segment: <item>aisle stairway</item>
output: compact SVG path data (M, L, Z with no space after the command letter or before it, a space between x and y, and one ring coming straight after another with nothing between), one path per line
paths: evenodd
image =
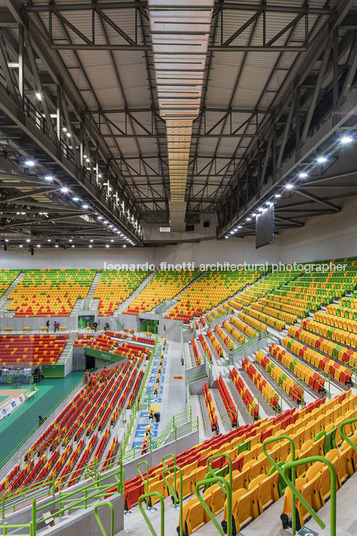
M18 275L18 276L11 284L2 296L1 295L0 302L0 317L4 317L11 318L15 315L15 311L7 311L7 307L11 304L11 300L6 299L10 294L12 291L23 278L25 274L23 272Z
M63 350L60 357L57 362L57 365L63 365L66 361L72 348L74 343L78 336L78 332L73 332L69 334L66 345Z
M148 284L157 272L157 270L155 270L150 273L150 274L139 286L132 294L128 299L124 301L119 305L118 309L114 311L114 316L121 313L127 309L132 302Z

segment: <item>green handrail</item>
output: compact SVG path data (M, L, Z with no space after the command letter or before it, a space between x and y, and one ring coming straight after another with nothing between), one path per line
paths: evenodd
M221 536L224 536L225 533L217 521L215 517L207 506L200 493L200 487L202 486L206 487L207 484L212 485L215 483L219 483L226 487L227 503L227 536L232 536L232 489L230 484L224 477L215 476L196 483L195 492L196 490L196 495L203 508Z
M229 482L231 490L232 488L232 461L231 456L226 453L221 453L219 454L213 455L208 458L207 461L208 472L212 477L213 478L217 476L214 469L212 468L211 464L211 460L224 457L228 460L229 476ZM224 491L221 485L220 483L221 490Z
M344 421L339 424L339 430L340 434L347 443L357 452L357 447L346 434L344 431L344 428L345 426L354 422L357 422L357 417L353 417L355 418L351 418Z
M312 456L310 457L297 460L286 463L283 468L283 476L292 493L293 501L293 512L295 512L295 498L297 497L311 516L323 530L326 526L314 510L289 479L288 473L289 469L294 469L298 466L318 462L326 464L330 470L331 503L330 516L330 536L336 536L336 471L331 461L324 457L320 456ZM293 528L292 536L295 536L295 531Z
M109 506L110 510L110 536L114 536L114 508L111 502L107 501L105 501L95 505L94 510L94 515L96 519L99 526L101 532L103 536L107 536L107 534L100 518L97 511L99 507L105 506Z
M277 437L269 438L263 442L262 447L263 452L268 459L288 486L288 483L284 476L282 469L269 454L266 449L266 445L276 442L284 440L288 440L290 442L291 448L292 461L295 461L295 445L293 440L290 436L286 435L282 435ZM292 509L292 527L293 535L295 534L296 526L296 515L295 506ZM295 486L295 470L293 467L292 472L292 485ZM293 505L295 505L295 497L293 497Z
M182 469L175 464L175 465L169 468L164 469L163 474L163 479L172 495L175 505L179 504L179 518L180 520L179 525L180 529L179 532L180 536L183 536L183 507L182 484L182 480L183 476ZM171 478L175 478L174 479L174 490L166 477L166 473L170 474ZM179 473L179 495L177 498L177 470ZM174 477L172 475L171 471L174 471Z
M138 463L137 462L137 467L138 473L140 476L144 484L145 486L146 484L146 495L148 495L149 491L149 464L147 460L143 460ZM143 474L140 469L140 465L145 465L146 469L146 478L144 478ZM148 509L148 499L146 502L146 506Z
M3 528L3 536L7 536L8 532L8 529L28 528L29 528L29 534L24 535L16 532L16 536L33 536L33 527L32 522L28 523L29 524L24 524L10 525L5 522L2 528Z
M145 499L147 502L149 498L156 495L160 501L160 536L164 536L164 501L162 495L156 491L141 495L138 503L139 509L152 535L153 536L158 536L150 521L145 511L142 506L142 503Z

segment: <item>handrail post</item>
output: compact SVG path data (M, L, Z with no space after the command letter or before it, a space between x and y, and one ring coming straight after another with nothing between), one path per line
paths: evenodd
M94 510L94 514L98 524L101 532L103 536L107 536L107 534L105 530L101 520L97 512L98 508L104 506L109 506L110 510L110 536L114 536L114 508L111 502L107 501L105 501L95 505Z
M219 483L226 487L227 503L227 536L232 536L232 489L229 482L223 477L216 476L211 478L207 478L204 480L197 483L195 489L196 495L203 508L213 523L215 527L221 536L224 536L225 533L218 523L215 517L207 506L200 493L199 488L208 484Z
M292 461L286 463L282 470L284 478L292 492L293 500L293 510L295 510L295 497L299 500L317 523L322 529L326 528L323 522L303 496L299 492L289 479L288 474L289 469L301 465L317 462L321 462L325 464L329 467L330 473L331 500L330 519L330 536L336 536L336 471L334 466L331 461L322 456L313 456ZM295 536L295 532L293 531L291 536Z
M158 492L152 492L145 494L141 495L138 502L139 509L152 535L153 536L158 536L150 521L147 515L142 506L142 503L145 498L146 502L148 504L148 499L153 496L159 497L160 503L160 536L164 536L164 501L162 495Z
M179 534L182 536L183 534L183 508L182 485L182 469L176 465L175 461L175 465L169 468L164 469L163 474L163 478L169 490L172 494L175 504L179 503L179 509L180 529ZM169 473L172 478L171 470L174 470L174 491L172 488L166 477L166 473ZM177 478L176 474L177 470L179 473L179 497L177 497Z
M32 524L32 536L36 536L37 529L36 516L36 501L37 500L33 499L32 504L32 520L31 518Z
M137 469L140 476L143 481L144 484L146 484L146 494L144 495L148 495L149 493L149 464L147 460L143 460L137 463ZM146 467L146 479L144 479L143 475L140 469L140 465L145 465ZM148 499L146 502L146 506L148 509Z
M278 472L285 482L287 486L288 484L287 480L284 476L283 472L279 466L266 450L266 445L279 441L286 440L290 441L291 449L292 461L295 461L295 445L293 440L290 436L286 435L282 435L277 437L269 438L263 442L262 447L263 452L268 459ZM293 496L292 519L292 535L295 536L296 526L296 521L295 500L295 496ZM292 471L292 485L295 486L295 469L293 466Z

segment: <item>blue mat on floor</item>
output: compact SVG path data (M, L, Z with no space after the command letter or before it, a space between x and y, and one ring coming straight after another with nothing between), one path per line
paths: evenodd
M140 413L140 418L147 418L149 417L149 413L148 411L144 411Z
M146 392L149 393L154 394L154 386L150 387L149 387ZM163 393L163 386L159 386L157 394L162 395Z
M146 430L138 430L135 434L135 438L144 438L146 434ZM152 430L151 435L152 438L156 438L158 434L157 430Z
M137 430L146 430L147 424L138 424L137 426ZM159 425L158 423L152 423L151 428L151 430L157 430Z

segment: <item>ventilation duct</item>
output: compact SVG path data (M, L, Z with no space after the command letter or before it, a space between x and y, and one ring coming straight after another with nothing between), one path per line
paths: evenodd
M166 121L166 131L170 185L170 225L171 231L185 231L185 223L186 203L185 198L188 172L193 120L198 116L200 108L213 5L215 0L172 0L168 4L167 0L148 0L155 72L158 95L160 116Z

